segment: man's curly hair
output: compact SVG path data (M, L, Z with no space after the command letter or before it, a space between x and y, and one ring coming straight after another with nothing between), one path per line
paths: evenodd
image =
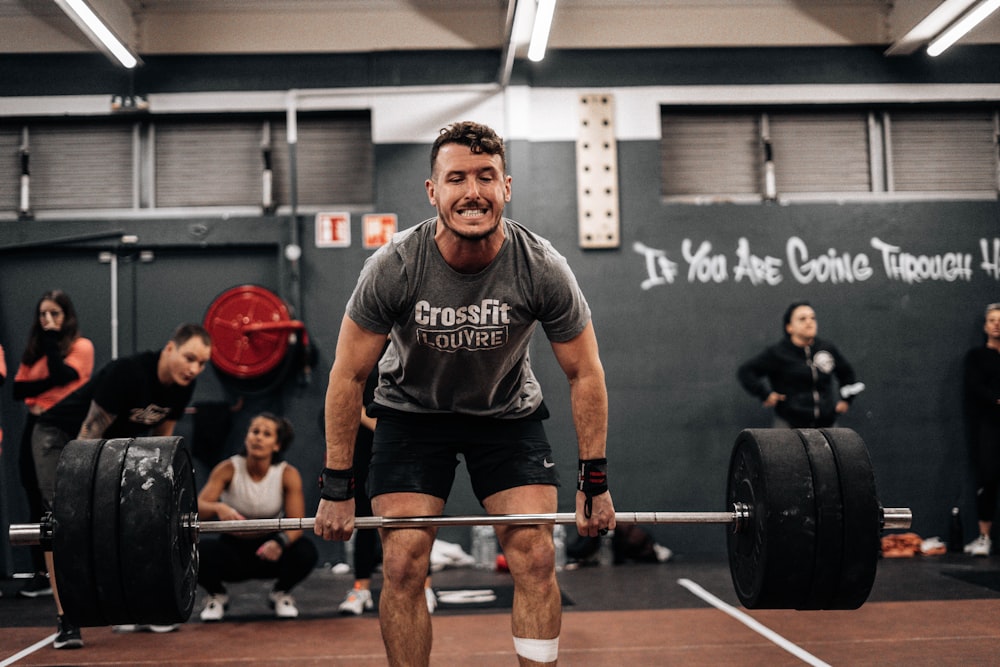
M453 143L468 146L473 153L481 153L500 156L502 169L506 171L504 146L502 138L492 129L485 125L469 121L464 121L449 125L441 130L433 145L430 158L431 170L433 174L438 153L441 147L446 144Z

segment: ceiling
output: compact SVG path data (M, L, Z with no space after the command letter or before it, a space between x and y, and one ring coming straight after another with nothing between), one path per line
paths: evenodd
M509 13L508 0L88 0L89 3L139 55L314 53L460 49L502 49L509 43L513 12ZM937 7L956 15L975 0L558 0L548 47L561 49L879 45L894 53L909 53L923 44L920 38L907 33ZM91 52L97 50L53 0L0 0L0 53L42 53ZM1000 43L1000 15L999 11L965 38L962 43Z

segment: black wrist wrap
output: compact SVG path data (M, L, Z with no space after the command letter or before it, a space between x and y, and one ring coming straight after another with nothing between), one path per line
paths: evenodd
M608 491L607 474L607 458L579 460L577 489L585 494L585 516L590 518L592 509L592 498Z
M342 501L349 500L354 498L355 483L353 467L345 470L336 470L328 468L324 468L320 476L319 481L320 494L322 499L332 501Z

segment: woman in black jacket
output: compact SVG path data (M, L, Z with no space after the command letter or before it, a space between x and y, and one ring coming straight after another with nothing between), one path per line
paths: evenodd
M833 426L838 416L847 412L853 398L864 389L864 385L856 381L854 368L833 344L816 336L818 330L815 312L807 301L793 302L786 310L783 319L785 337L742 365L738 371L738 379L745 390L761 399L763 407L775 409L775 427L814 428Z

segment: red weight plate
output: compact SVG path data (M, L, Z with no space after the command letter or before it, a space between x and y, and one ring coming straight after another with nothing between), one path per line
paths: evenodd
M295 328L295 323L291 321L287 307L281 298L263 287L252 285L244 285L227 290L214 300L205 316L204 325L212 338L212 362L220 371L239 379L257 378L275 369L285 357L289 346L289 331Z

